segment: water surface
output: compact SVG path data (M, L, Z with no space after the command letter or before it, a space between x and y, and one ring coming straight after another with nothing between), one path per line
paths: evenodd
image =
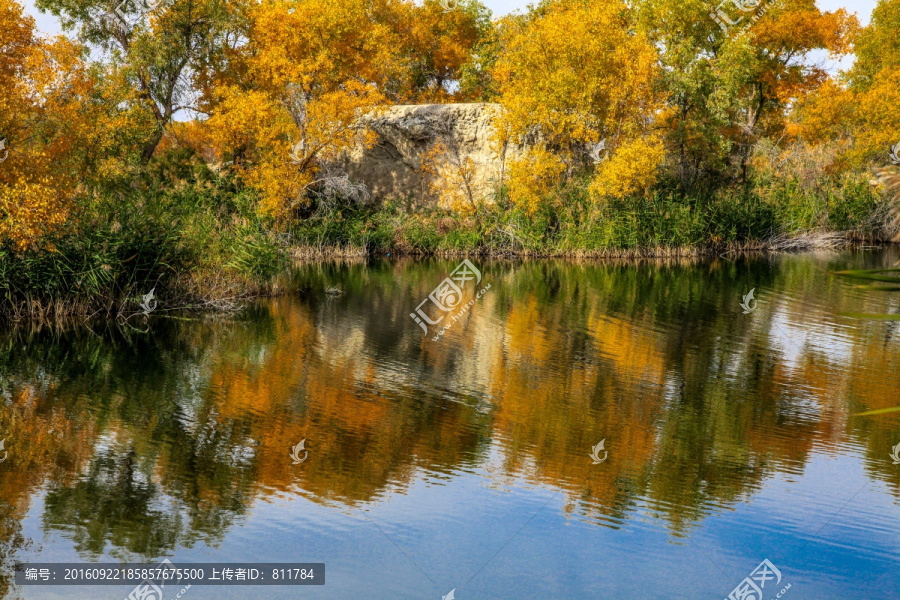
M828 274L834 269L894 264L896 251L857 250L837 253L659 262L473 261L490 289L436 342L409 315L459 264L456 260L388 260L310 264L291 273L289 295L260 302L239 315L197 316L160 311L125 325L94 323L67 331L8 329L0 339L0 430L9 457L0 464L0 558L7 574L12 562L144 561L203 562L325 562L325 587L191 587L183 599L438 599L455 588L455 599L724 598L766 558L781 571L782 581L765 585L766 600L790 583L787 599L900 598L900 468L889 455L900 439L900 412L860 417L854 413L900 405L900 343L896 323L859 321L841 315L856 312L900 312L900 295L867 292ZM29 587L8 590L8 597L122 600L132 587ZM289 450L304 438L308 459L294 465ZM739 303L752 288L757 304L747 315ZM599 465L588 455L603 440Z

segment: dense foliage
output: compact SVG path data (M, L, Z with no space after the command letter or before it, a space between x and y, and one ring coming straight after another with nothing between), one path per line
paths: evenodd
M613 248L716 245L814 229L849 230L875 238L894 233L870 171L890 161L889 150L900 141L900 46L896 40L900 0L880 0L867 27L845 11L823 12L812 1L743 3L745 15L730 15L728 27L705 0L547 0L496 21L478 0L462 0L451 9L437 0L168 0L112 4L106 0L38 0L37 6L60 17L68 36L41 40L16 0L0 0L0 133L7 156L0 164L0 266L8 307L80 295L111 308L151 285L210 294L198 281L228 273L249 282L270 275L279 263L283 242L366 246L369 250L574 252ZM357 119L393 104L495 101L503 106L495 144L522 143L528 150L508 164L490 204L467 193L473 166L465 156L433 172L443 177L436 191L451 198L444 208L359 207L364 191L332 170L337 156L376 139ZM824 68L821 59L853 56L851 69L835 73ZM446 144L435 150L453 156Z

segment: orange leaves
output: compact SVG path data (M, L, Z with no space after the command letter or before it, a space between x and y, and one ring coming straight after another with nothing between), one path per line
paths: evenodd
M274 89L283 89L289 85L296 85L304 89L337 87L351 76L359 81L374 83L384 83L386 73L394 62L395 44L387 27L370 18L371 3L361 0L334 2L326 0L306 0L300 1L266 0L250 10L252 55L249 62L257 81Z
M207 123L211 127L213 140L224 149L234 150L255 148L258 141L265 143L268 139L284 137L291 131L293 124L290 117L270 94L256 90L245 90L235 86L230 86L219 90L220 97L216 113Z
M359 142L372 143L371 136L356 127L358 117L374 111L386 101L382 91L396 69L396 43L389 29L372 18L375 5L367 0L349 0L338 3L322 0L285 1L267 0L248 9L250 38L238 61L252 85L223 87L218 92L215 115L208 122L222 154L233 154L246 182L261 193L261 209L270 215L285 216L293 209L308 202L308 194L322 168Z
M813 143L820 143L836 137L842 137L849 133L855 111L852 93L833 80L828 80L816 91L801 99L794 112L793 116L796 121L793 127L789 131L794 132L808 142Z
M655 104L652 89L656 75L656 51L646 38L630 31L626 6L617 2L589 3L562 0L549 4L545 15L535 19L513 34L507 45L507 50L498 62L496 73L501 85L502 102L507 109L514 132L522 134L535 125L550 144L595 141L599 131L620 131L624 128L634 130L640 120L640 110L652 110Z
M852 153L859 162L874 159L882 165L888 160L888 148L900 142L900 85L900 66L884 68L873 76L871 85L864 91L856 94L856 116L855 147Z
M900 24L900 0L884 0L875 10L870 24L858 33L857 60L848 74L849 88L830 80L802 100L794 114L799 126L799 132L805 141L817 144L838 140L843 151L842 159L857 167L873 162L878 166L887 163L889 148L900 141L900 116L897 109L900 104L900 90L897 85L900 75L900 45L896 40L897 28ZM832 24L828 27L823 26L825 36L834 35L836 16L825 15L820 23Z
M487 12L475 3L460 2L454 9L446 10L438 0L427 0L421 4L410 2L388 2L383 18L396 33L400 51L399 59L403 66L399 82L398 101L414 103L431 103L459 101L459 92L452 94L446 85L460 78L461 71L473 58L476 46L489 34L491 29Z
M858 20L843 9L832 12L821 12L813 3L808 5L784 4L780 7L769 12L753 27L753 38L755 43L761 47L776 51L803 51L813 48L820 48L836 55L846 54L850 51L852 42L859 30Z
M90 88L87 72L80 59L80 48L64 39L59 39L52 43L37 40L32 35L33 20L22 15L21 7L10 0L0 0L0 46L7 54L0 65L0 139L4 138L8 154L0 166L0 242L9 241L19 251L31 246L65 222L76 187L78 171L73 164L84 151L79 143L87 140L79 137L87 124L81 115L82 97Z

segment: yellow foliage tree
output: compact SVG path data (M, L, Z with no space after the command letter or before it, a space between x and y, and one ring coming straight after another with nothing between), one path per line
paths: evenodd
M600 162L596 174L592 180L589 188L594 197L626 197L648 190L657 180L657 167L665 160L665 148L661 138L657 136L649 136L625 141L609 159Z
M589 168L602 140L614 155L617 148L648 136L653 137L653 118L662 106L662 99L654 87L658 77L657 52L645 35L635 32L632 13L625 1L589 2L585 0L551 0L526 18L510 19L503 27L508 39L503 41L504 50L497 62L494 75L499 83L502 103L506 110L501 130L512 139L526 144L530 149L526 157L510 164L510 194L513 201L534 210L548 187L550 174L571 174L576 168ZM610 179L626 171L605 169L602 182L591 189L607 191L633 189L637 180L629 175L629 180L620 184ZM650 178L658 165L649 159L661 158L660 153L652 153L639 163L645 177ZM529 169L536 169L532 177L528 175ZM645 146L654 146L654 142L646 141Z
M858 59L845 75L847 85L831 78L819 87L810 91L797 106L792 116L796 124L798 134L804 141L815 144L836 142L845 149L840 159L848 166L882 165L889 160L891 149L900 143L900 90L897 85L900 75L900 45L897 41L896 31L900 23L900 0L882 0L876 7L870 24L857 33L855 47Z
M458 101L481 93L477 86L465 94L452 87L453 83L459 80L461 71L473 61L473 49L491 34L490 12L475 0L457 2L451 10L446 10L447 3L436 0L426 0L422 3L405 1L387 3L384 10L379 13L379 19L388 24L395 33L404 65L395 92L391 94L398 102L419 103L441 103Z
M282 217L308 202L310 192L324 166L357 143L373 143L372 135L357 126L359 116L373 112L386 101L382 91L397 68L397 43L390 28L370 16L384 7L382 1L352 0L336 3L326 0L267 0L247 7L247 44L243 46L232 68L243 74L245 83L218 88L216 111L208 123L221 150L234 156L235 165L248 183L260 192L262 211Z
M566 162L557 154L538 146L530 150L521 158L511 161L509 166L508 185L510 198L528 213L532 214L539 210L543 203L552 197L553 193L560 185L566 172Z
M4 146L0 154L0 241L11 242L18 251L36 245L42 237L58 229L67 219L76 196L89 188L91 182L115 176L122 171L127 154L121 150L139 124L128 109L118 109L120 82L113 74L92 71L83 60L84 47L62 37L48 41L35 39L33 20L23 14L23 8L12 0L0 0L0 45L3 55L0 66L0 137Z
M480 200L477 196L478 180L476 166L472 158L462 154L452 140L438 139L427 150L423 159L422 171L428 178L428 185L431 191L438 199L439 205L459 213L474 213L478 209Z

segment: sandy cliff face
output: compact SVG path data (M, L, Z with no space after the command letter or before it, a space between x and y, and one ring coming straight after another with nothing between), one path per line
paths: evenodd
M348 173L351 180L364 183L373 201L393 199L429 203L438 202L438 196L429 184L456 171L470 159L472 164L471 191L477 201L491 202L502 177L505 162L521 150L517 147L498 148L493 139L494 121L501 109L498 104L405 105L389 107L378 116L366 118L363 123L376 133L378 140L375 146L367 149L359 148L347 155L339 166ZM440 142L445 151L435 155L434 150L436 142ZM429 160L436 168L422 169ZM459 185L455 180L451 185Z

